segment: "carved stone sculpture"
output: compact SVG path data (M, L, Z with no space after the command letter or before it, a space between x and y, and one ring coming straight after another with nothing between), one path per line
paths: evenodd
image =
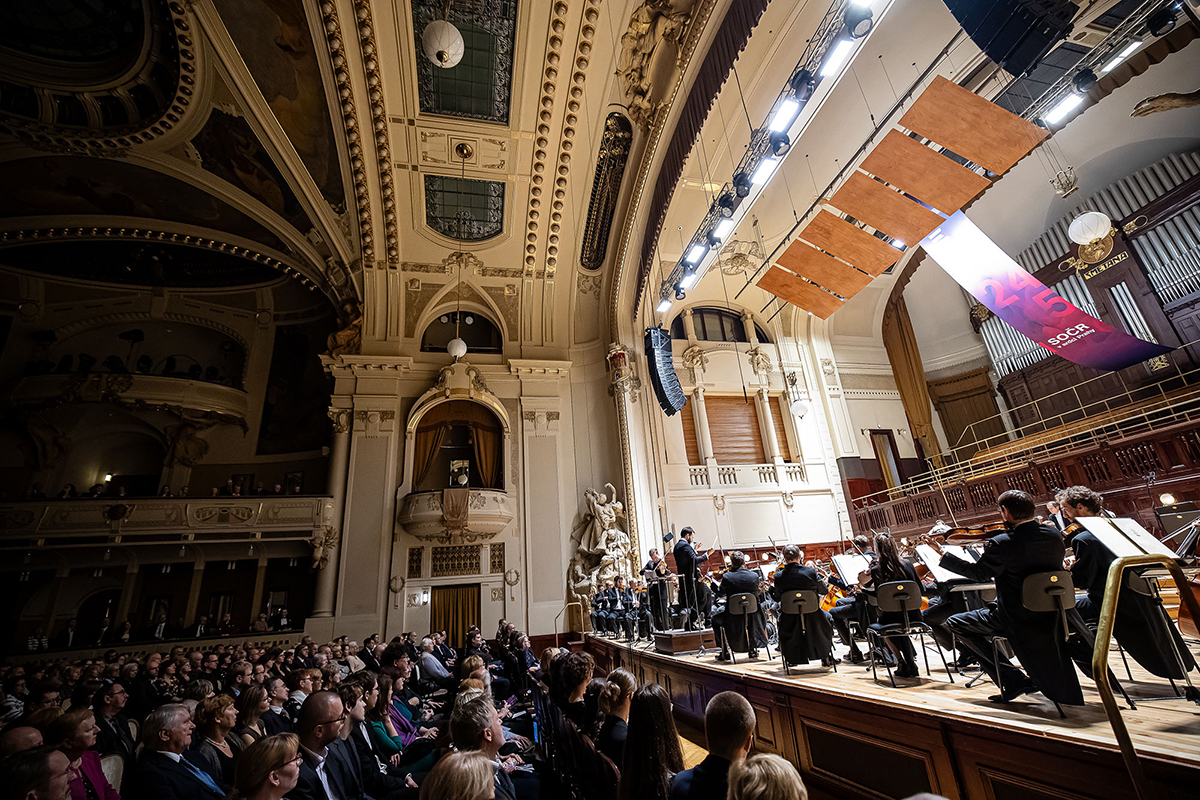
M347 301L343 308L347 322L346 326L337 332L329 336L327 340L328 354L332 356L349 355L356 355L361 353L363 316L359 305L353 301Z
M1200 88L1192 92L1184 93L1167 93L1146 98L1136 104L1130 116L1137 117L1142 117L1161 112L1200 105Z
M313 569L324 569L328 563L332 552L340 540L340 532L335 528L327 525L313 533L308 542L313 549L312 562Z
M631 15L626 32L622 35L617 67L622 87L628 101L629 115L634 123L646 130L650 127L675 69L679 43L691 12L693 0L645 0Z
M608 501L608 496L589 487L585 492L584 500L587 510L572 534L572 540L576 545L576 551L568 569L568 601L580 603L583 609L583 621L589 619L592 596L600 585L620 575L629 576L630 538L618 525L617 518L623 515L623 505L615 498L616 492L612 484L605 484L613 499Z

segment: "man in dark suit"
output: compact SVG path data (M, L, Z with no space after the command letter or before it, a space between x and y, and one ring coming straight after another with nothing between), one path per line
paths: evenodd
M78 622L76 618L70 618L67 622L67 626L58 634L54 638L52 645L53 649L66 649L81 646L82 642L78 628Z
M709 755L696 767L682 771L673 778L669 793L670 800L725 800L727 793L727 774L732 764L745 758L753 747L756 722L755 712L745 697L733 691L725 691L714 696L706 706L704 724Z
M127 764L131 763L135 754L136 746L124 709L129 698L128 687L121 681L105 682L96 692L93 698L93 707L96 723L99 728L95 748L102 756L115 754L120 755Z
M615 580L615 584L610 594L611 601L610 605L611 625L614 632L619 635L623 629L626 641L633 639L634 625L636 621L631 590L625 586L625 580L623 576L618 575Z
M723 574L718 591L718 597L729 598L736 594L748 593L753 595L760 601L760 607L751 615L732 615L725 609L713 616L713 627L721 646L721 653L718 657L719 662L730 660L730 646L740 649L739 645L745 643L750 658L757 658L759 642L765 640L765 620L761 605L761 577L758 572L745 567L746 557L741 551L734 551L730 556L731 569Z
M160 800L217 800L224 797L224 793L208 775L181 757L190 744L194 727L189 710L183 704L167 704L152 711L145 720L142 739L145 746L133 774L126 779L123 789L126 797Z
M949 554L943 556L941 566L969 579L981 582L995 579L998 601L984 608L956 614L948 618L946 625L975 656L1002 692L988 699L1004 704L1021 695L1038 691L1055 702L1082 705L1083 699L1077 675L1066 646L1061 642L1062 632L1058 614L1054 612L1031 612L1023 606L1022 589L1025 578L1036 573L1062 570L1065 550L1062 535L1051 526L1039 524L1035 518L1036 506L1028 494L1019 490L1008 490L998 500L1001 516L1010 529L991 538L978 562L970 563ZM1005 636L1029 677L1002 655L999 662L994 661L991 640L996 635Z
M287 607L280 609L279 613L273 616L271 620L271 629L277 631L288 630L295 626L295 620L290 618Z
M166 613L160 613L155 622L150 625L146 630L145 635L145 639L152 641L162 641L173 636L173 634Z
M495 786L494 791L496 800L516 800L520 798L538 796L536 774L523 774L515 781L509 775L498 753L505 742L504 730L495 707L485 692L471 699L456 702L450 721L450 731L454 746L460 751L481 751L495 766Z
M1065 517L1063 509L1057 501L1050 501L1046 503L1046 508L1048 513L1047 522L1060 532L1066 529L1069 522Z
M188 635L198 639L213 635L213 632L206 615L201 614L196 620L194 624L188 629Z
M358 759L351 746L339 737L347 715L343 703L336 692L320 691L309 695L302 706L297 731L300 738L302 760L297 785L287 796L292 800L372 800L365 792Z
M680 582L680 594L679 603L685 618L684 628L688 630L694 630L696 620L701 616L698 602L697 583L699 576L699 565L708 560L708 554L698 555L693 546L694 532L690 527L684 527L673 551Z
M349 746L349 751L357 760L364 787L372 796L389 800L417 800L419 793L416 783L407 777L405 773L391 774L368 738L366 716L367 709L362 685L347 682L339 686L338 693L347 711L347 725L352 725L352 729L345 741Z
M811 660L819 660L823 666L833 665L832 649L833 631L832 620L828 612L819 609L804 615L804 632L801 633L800 614L779 614L779 647L789 665L804 664ZM783 547L784 566L776 572L771 590L772 597L781 602L784 596L793 591L814 591L820 599L827 593L827 587L813 568L800 564L802 553L794 544Z
M1180 661L1189 672L1195 666L1195 662L1174 625L1154 597L1138 593L1126 588L1119 593L1113 631L1114 637L1127 653L1148 671L1157 676L1170 679L1184 679ZM1087 591L1087 597L1077 600L1076 607L1085 622L1098 623L1104 598L1109 568L1117 556L1090 531L1083 529L1070 540L1075 562L1071 565L1072 580L1077 591ZM1076 522L1079 517L1101 517L1102 497L1086 486L1071 486L1059 493L1058 498L1069 523ZM1086 673L1090 673L1090 649L1076 660Z
M606 634L609 632L608 595L606 588L601 587L593 597L592 601L591 620L593 631L600 634Z

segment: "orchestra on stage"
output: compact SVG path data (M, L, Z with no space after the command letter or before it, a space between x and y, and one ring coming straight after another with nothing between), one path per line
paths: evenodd
M840 662L882 667L891 681L929 675L929 650L941 658L949 681L973 668L978 672L968 687L987 677L996 687L990 701L1005 704L1025 694L1040 693L1058 706L1083 704L1079 673L1091 678L1091 661L1111 564L1134 549L1167 556L1186 566L1194 554L1172 551L1131 520L1116 519L1104 511L1101 495L1081 485L1060 490L1041 516L1031 496L1020 490L1005 491L997 500L999 521L975 529L957 528L940 522L914 541L894 539L887 531L855 536L826 563L809 560L795 543L773 548L769 562L738 550L704 549L691 528L664 537L664 546L673 543L674 572L656 548L637 577L607 582L592 599L592 632L633 643L667 632L693 632L711 627L719 649L718 661L781 655L785 669L813 664L835 670ZM1158 581L1164 570L1138 566L1124 571L1112 631L1122 655L1156 676L1170 680L1176 696L1200 702L1189 675L1197 664L1163 603ZM840 660L834 657L835 634L848 653ZM1125 692L1110 670L1109 684Z

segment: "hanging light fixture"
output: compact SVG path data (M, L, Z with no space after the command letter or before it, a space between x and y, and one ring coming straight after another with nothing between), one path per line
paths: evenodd
M448 69L457 65L461 60L465 51L465 43L461 33L448 19L450 4L448 0L444 8L442 19L436 19L427 25L422 35L422 49L428 60L439 68Z
M461 308L462 286L462 266L465 259L465 254L461 252L457 254L458 268L458 282L455 318L456 332L455 338L450 341L447 346L447 351L452 357L456 361L466 355L468 349L465 341L461 339L460 333L462 318ZM465 183L465 167L467 160L473 156L473 148L467 142L459 142L455 147L454 151L461 161L461 180ZM461 227L463 223L463 213L460 207L457 221L458 227L458 239L464 242Z

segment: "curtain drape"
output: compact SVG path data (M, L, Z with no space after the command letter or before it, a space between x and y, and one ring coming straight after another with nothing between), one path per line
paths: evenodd
M919 442L925 454L939 467L942 463L941 451L932 422L932 408L921 357L905 301L901 295L889 302L883 317L882 336L899 393L915 439Z
M448 642L454 647L461 647L465 645L465 633L470 626L480 624L480 584L433 587L431 594L431 615L430 629L436 631L446 630Z
M413 486L419 487L427 475L445 438L448 426L444 424L436 424L425 428L418 428L415 436L414 449Z
M500 441L501 437L498 428L473 421L471 424L474 454L482 486L491 489L500 488L497 472L497 467L499 463Z

